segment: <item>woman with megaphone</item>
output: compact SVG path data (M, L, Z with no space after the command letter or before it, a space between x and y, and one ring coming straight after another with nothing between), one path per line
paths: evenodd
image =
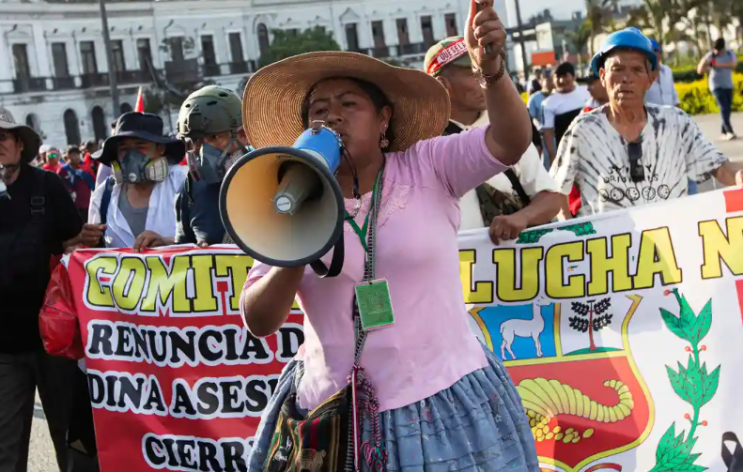
M395 470L539 471L534 442L518 393L501 362L471 332L462 294L458 256L459 199L482 182L517 162L532 140L528 113L504 66L506 31L489 0L472 1L465 31L466 45L487 98L490 126L441 138L448 121L450 106L446 91L435 79L419 71L394 67L365 55L347 52L318 52L296 56L263 68L248 81L243 97L243 121L248 140L258 149L268 146L289 146L316 121L321 121L341 138L345 156L336 176L345 203L345 266L336 278L318 278L309 267L274 267L257 261L247 279L240 304L247 327L255 336L270 336L286 321L296 295L305 313L305 341L302 352L284 370L258 430L248 470L374 471ZM225 186L248 187L246 179L238 180L240 162L230 170ZM228 217L227 228L237 243L236 219L258 217L247 213ZM305 226L308 239L316 228Z

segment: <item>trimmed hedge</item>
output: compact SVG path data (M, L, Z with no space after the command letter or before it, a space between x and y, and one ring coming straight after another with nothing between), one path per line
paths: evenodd
M715 113L719 113L719 109L717 105L714 97L709 89L707 79L701 79L694 82L688 83L679 83L675 84L676 89L681 103L680 107L685 111L691 115L697 115ZM743 111L743 74L734 74L734 82L733 111L738 112Z
M696 66L685 66L687 67L672 68L674 80L677 84L681 82L695 82L699 80L705 78L696 72ZM738 73L743 73L743 56L739 56L736 71Z
M675 86L681 103L680 107L685 111L691 115L699 115L704 114L719 113L719 109L713 96L708 87L707 79L703 78L692 82L682 83L676 83ZM743 112L743 73L734 75L734 82L735 88L733 100L733 112ZM523 93L522 98L526 104L528 100L528 95Z

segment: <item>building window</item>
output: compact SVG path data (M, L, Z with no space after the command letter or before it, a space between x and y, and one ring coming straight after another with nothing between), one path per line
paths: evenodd
M26 125L30 127L39 134L41 131L40 125L40 121L37 115L36 115L32 113L26 116Z
M373 21L371 25L372 31L372 35L374 43L374 48L382 48L386 46L384 32L383 21Z
M423 38L424 43L426 47L429 47L435 43L432 24L431 16L421 16L421 27Z
M346 24L345 29L346 39L349 52L350 51L358 51L359 49L357 27L356 23Z
M98 73L96 57L95 56L95 47L93 41L80 41L80 53L82 65L83 74L96 74Z
M401 18L396 20L398 39L398 44L402 46L403 45L407 45L410 43L408 30L407 19Z
M81 141L79 123L78 119L75 113L72 109L67 109L64 113L63 118L66 137L68 145L79 145Z
M170 51L170 57L172 62L181 62L185 60L184 47L183 41L184 41L183 37L172 37L167 39Z
M258 41L260 53L265 54L269 47L269 37L267 28L265 24L262 23L258 25L257 30Z
M31 78L30 68L27 50L27 45L22 43L17 43L12 45L12 53L14 61L16 78Z
M201 48L203 60L205 66L213 66L217 64L216 57L215 49L212 35L202 35L201 38Z
M69 77L69 67L65 43L56 42L51 45L54 70L55 77L60 78Z
M232 59L232 63L240 63L244 62L243 49L241 39L241 34L238 32L229 33L229 36L228 36L231 54Z
M296 28L286 29L287 34L292 37L297 37L299 33L299 30Z
M96 141L100 141L106 139L108 131L107 130L105 115L103 109L99 106L95 106L91 111L91 117L93 125L94 135Z
M114 71L117 72L123 72L126 70L124 54L123 48L123 44L121 40L115 40L111 42L112 56Z
M140 38L136 40L136 41L140 70L145 71L149 71L152 63L152 56L151 51L150 42L149 38Z
M445 15L445 20L447 35L448 37L457 36L458 34L458 29L456 17L456 13L450 13Z

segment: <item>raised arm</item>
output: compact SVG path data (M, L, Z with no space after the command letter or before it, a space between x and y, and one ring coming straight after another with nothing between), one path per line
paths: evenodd
M505 46L507 34L505 29L493 7L493 0L470 0L470 11L465 30L465 40L474 64L480 69L483 77L490 127L485 139L489 152L504 164L511 165L518 161L531 142L531 128L529 114L513 82L508 79L505 69L505 61L502 56Z
M708 53L701 59L697 67L697 73L700 75L704 75L709 72L710 66L710 54Z

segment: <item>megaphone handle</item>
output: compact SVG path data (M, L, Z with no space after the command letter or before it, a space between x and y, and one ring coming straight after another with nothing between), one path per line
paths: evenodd
M343 267L344 259L344 236L342 232L333 249L333 254L329 269L320 259L309 264L318 277L322 278L331 277L335 277L340 274Z

